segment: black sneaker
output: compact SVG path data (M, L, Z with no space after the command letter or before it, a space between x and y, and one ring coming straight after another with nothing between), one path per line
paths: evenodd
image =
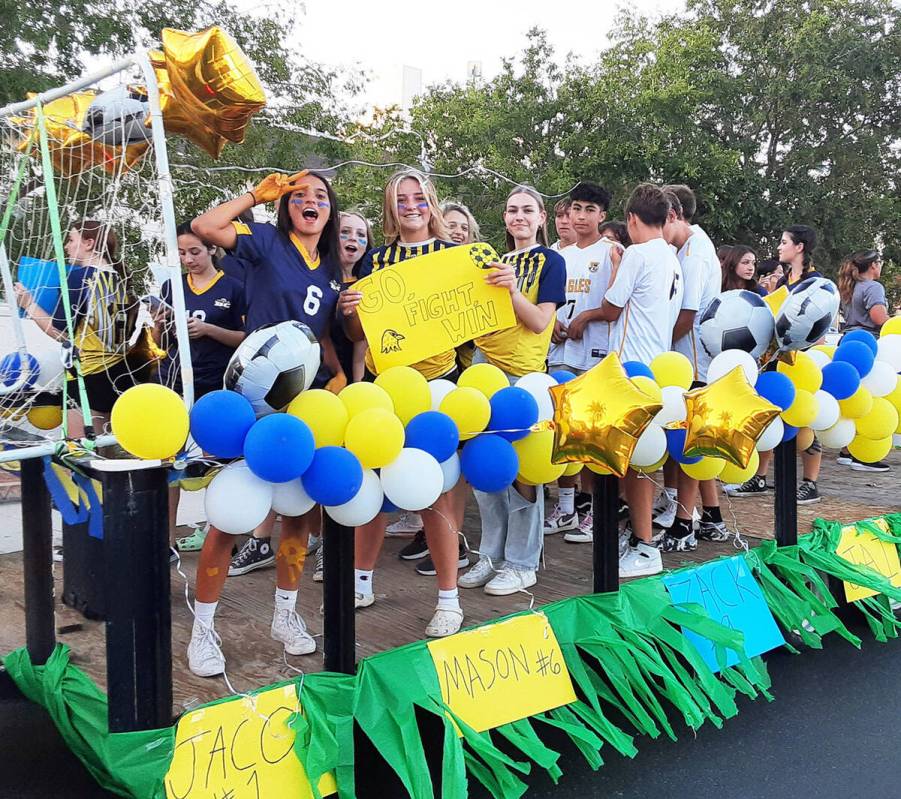
M617 514L618 523L629 522L630 520L630 511L629 507L627 503L621 500L619 506Z
M233 557L229 569L228 576L239 576L254 570L264 568L273 564L275 560L271 545L271 538L258 538L250 537Z
M687 552L697 550L698 544L694 532L689 533L686 537L678 537L666 531L658 548L664 552Z
M424 576L436 576L437 572L432 561L431 557L426 557L416 566L416 572ZM462 543L459 548L458 568L467 568L470 564L468 555Z
M765 477L760 475L754 475L745 482L736 488L730 489L728 493L732 496L740 497L760 495L766 493L769 487L766 483Z
M180 559L179 553L175 548L170 546L169 549L169 561L170 565L177 563Z
M592 511L592 497L591 493L579 491L575 497L574 504L575 510L581 517Z
M697 536L701 540L716 542L724 542L730 540L732 534L728 529L724 522L714 522L702 520L699 525Z
M865 463L852 456L850 464L850 468L855 471L874 472L888 472L891 468L888 464L883 461L879 461L871 463Z
M797 504L812 504L820 501L822 498L818 491L816 482L803 479L797 490Z
M429 555L429 550L426 541L424 531L420 530L414 536L413 540L402 549L399 553L399 558L406 560L419 560Z

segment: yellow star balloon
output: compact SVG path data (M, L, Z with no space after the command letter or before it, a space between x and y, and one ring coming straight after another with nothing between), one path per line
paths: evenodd
M755 444L764 430L781 411L778 407L761 397L749 383L741 367L737 367L709 385L686 392L685 399L687 414L685 423L686 431L684 454L689 457L704 456L718 457L743 469L747 467L755 448Z
M561 384L549 387L554 407L554 446L552 459L554 463L582 462L605 468L620 478L625 476L637 440L654 417L662 408L662 403L641 390L628 378L616 353L611 353L585 374Z

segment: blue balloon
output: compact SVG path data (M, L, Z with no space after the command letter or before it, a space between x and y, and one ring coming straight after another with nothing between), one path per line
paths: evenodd
M532 426L537 422L539 410L536 399L528 392L521 388L510 386L499 390L490 398L491 414L487 431L498 431L497 434L508 441L520 440L528 435Z
M260 418L248 432L244 442L244 456L250 470L261 479L275 483L287 482L301 477L312 462L315 448L314 438L308 426L298 418L284 413L277 413Z
M631 378L639 376L645 376L653 380L654 376L652 370L644 363L632 360L624 362L622 365L628 377Z
M795 398L795 388L791 381L786 375L776 371L762 372L758 377L755 386L757 393L784 411L791 406Z
M242 455L247 434L256 421L255 413L249 401L243 395L227 390L218 390L209 393L200 398L190 411L190 432L194 440L203 451L218 458L235 458Z
M783 422L784 432L783 431L782 443L793 439L797 436L798 432L798 428Z
M853 341L857 341L863 343L871 350L874 355L877 355L878 347L877 339L871 332L861 329L846 332L841 338L840 345Z
M822 368L823 377L822 390L830 394L837 400L847 399L857 391L860 385L860 375L851 363L844 361L833 361Z
M846 362L851 364L857 372L860 378L866 377L872 369L875 359L875 354L865 343L853 340L846 343L842 342L833 355L833 363L838 362Z
M461 456L461 472L475 489L489 493L505 490L516 478L519 467L518 456L511 443L507 440L497 435L486 434L475 437L464 445Z
M327 506L339 505L349 501L356 495L362 485L363 475L362 466L355 455L342 447L328 446L315 450L312 462L300 479L308 495L319 504Z
M452 456L459 445L459 432L456 424L447 414L436 411L426 411L413 417L406 426L404 447L421 449L430 454L440 463Z
M550 372L550 376L559 384L561 384L573 379L577 376L571 372L564 370L557 370L553 372Z
M696 456L692 457L684 455L684 450L687 431L682 428L665 428L665 432L667 443L667 453L678 463L689 465L697 463L701 461L701 456Z
M30 353L26 353L24 365L21 354L17 352L5 355L0 361L0 382L7 387L12 386L22 378L23 365L27 370L27 376L23 383L22 388L33 386L38 379L40 368L38 361Z
M383 497L383 501L380 513L390 513L395 512L400 509L390 501L387 497Z

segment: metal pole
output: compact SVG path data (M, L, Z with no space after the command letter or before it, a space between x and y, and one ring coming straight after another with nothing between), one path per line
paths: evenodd
M779 546L790 546L796 544L798 539L797 526L797 480L796 437L778 444L774 452L774 476L775 498L774 508L776 541Z
M355 673L355 603L354 580L354 528L340 525L323 512L323 561L324 647L325 667L327 671L351 674Z
M43 477L43 461L35 459L21 461L21 504L23 535L24 588L27 649L32 662L37 665L45 663L50 656L55 646L54 589L52 566L52 531L50 498Z
M167 471L164 467L124 472L90 473L101 477L103 486L105 579L107 604L106 621L106 640L109 731L118 732L167 727L172 722L171 627Z
M619 588L618 512L619 506L619 480L613 475L594 475L592 496L593 498L593 593L616 592Z

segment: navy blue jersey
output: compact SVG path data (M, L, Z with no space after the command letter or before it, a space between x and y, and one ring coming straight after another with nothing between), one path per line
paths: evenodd
M238 234L232 254L245 261L247 278L250 288L245 325L248 332L281 322L294 320L308 325L318 340L327 335L336 307L341 284L334 279L330 262L312 261L299 240L292 234L287 236L271 224L231 222Z
M191 318L229 330L243 330L245 307L244 290L239 281L219 270L217 276L209 285L199 290L195 289L188 274L182 278L187 318ZM224 372L235 349L207 336L190 340L191 358L194 374L195 388L222 387ZM161 288L161 300L172 306L171 282L167 281ZM161 372L176 368L175 359L168 360ZM163 376L163 383L171 385L168 374Z
M247 262L244 260L226 252L223 256L218 258L216 266L227 275L234 278L243 284L245 281L247 273Z

